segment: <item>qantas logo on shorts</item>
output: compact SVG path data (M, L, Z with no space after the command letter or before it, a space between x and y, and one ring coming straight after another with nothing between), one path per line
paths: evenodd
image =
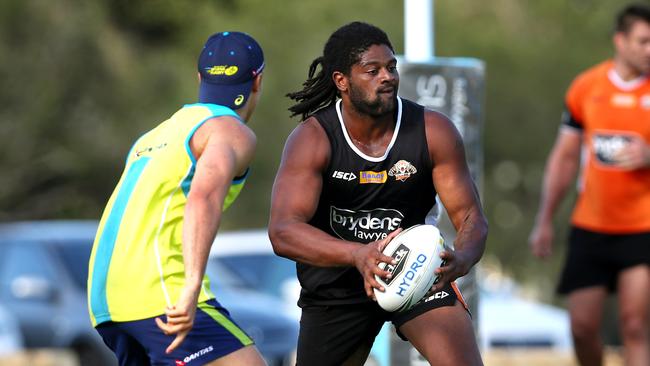
M350 172L334 171L332 175L333 178L340 179L348 181L351 181L357 178L355 174Z
M213 346L209 346L202 349L187 356L182 360L184 361L176 360L176 366L183 366L192 361L213 351L214 350Z
M413 174L417 173L417 170L412 164L405 160L400 160L389 170L388 175L393 176L399 181L404 181L408 179Z
M357 211L338 208L331 205L330 212L330 226L335 234L345 240L367 243L385 238L388 234L399 227L404 216L401 212L393 209L389 209L379 208L371 210L359 210Z

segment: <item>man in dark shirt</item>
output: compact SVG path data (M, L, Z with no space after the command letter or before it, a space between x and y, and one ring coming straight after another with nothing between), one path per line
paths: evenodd
M385 321L392 321L401 337L411 342L430 363L438 365L482 365L468 310L453 280L466 274L483 254L487 232L487 223L482 211L478 195L468 170L461 138L451 121L444 116L397 96L399 80L393 48L385 33L372 25L355 22L342 27L331 35L321 56L312 62L304 90L288 95L298 103L290 109L294 115L302 115L303 119L287 141L273 191L269 232L276 254L297 261L298 275L302 288L299 304L302 308L301 328L298 346L298 365L362 365L366 359L375 337ZM441 254L446 264L435 271L442 278L419 303L406 311L391 313L384 311L374 301L373 288L384 289L374 276L386 277L389 273L377 267L380 262L391 262L392 258L381 253L386 244L403 228L425 223L428 212L435 210L435 195L438 194L458 232L454 251L448 250ZM319 64L322 70L315 76Z

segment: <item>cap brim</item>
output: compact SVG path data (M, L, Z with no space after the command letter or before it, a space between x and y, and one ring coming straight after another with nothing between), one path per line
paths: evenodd
M233 85L215 84L202 80L199 87L199 102L204 103L208 103L222 105L230 108L234 110L238 109L244 106L248 100L254 79L253 79L244 83Z

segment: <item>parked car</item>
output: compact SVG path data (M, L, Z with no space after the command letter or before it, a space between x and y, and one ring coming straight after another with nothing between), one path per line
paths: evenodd
M71 348L76 352L82 366L117 365L116 359L92 327L87 310L86 287L88 272L88 262L97 225L97 221L43 221L39 222L21 222L0 224L0 300L15 316L24 336L25 346L31 348ZM294 321L272 310L278 308L278 299L238 286L234 275L229 276L226 268L212 267L211 274L215 281L213 286L220 302L229 308L235 319L251 336L270 366L280 366L295 353L295 340L297 336L297 326Z
M26 348L70 348L76 353L82 365L109 365L116 364L115 358L92 327L88 316L85 289L89 254L96 228L96 222L31 222L9 223L0 225L0 301L15 315L23 335Z
M483 271L480 287L479 318L478 335L479 343L482 349L515 348L542 348L555 351L564 351L569 352L573 346L568 312L564 309L524 298L520 293L518 286L509 278L495 273L490 275Z
M217 263L208 267L206 271L211 281L211 287L219 302L228 309L234 319L241 327L255 342L257 347L269 366L295 366L295 356L298 334L298 325L290 316L277 311L284 305L282 301L272 296L248 287L233 273L228 268Z
M18 353L22 348L22 336L20 332L18 324L14 318L14 316L7 311L3 306L0 306L0 360L4 357Z
M477 279L479 296L478 307L478 331L479 345L483 351L493 348L514 347L542 347L558 349L566 349L571 346L571 340L567 312L559 308L527 300L503 287L488 285L480 278L486 274L480 271ZM298 321L301 312L296 303L300 292L300 286L296 278L295 262L275 255L266 230L258 229L220 233L215 240L210 255L208 266L224 266L239 277L240 281L247 287L268 293L284 300L283 310L286 314L290 314ZM391 326L386 323L375 340L367 365L386 366L393 364L426 365L427 363L414 348L396 338Z

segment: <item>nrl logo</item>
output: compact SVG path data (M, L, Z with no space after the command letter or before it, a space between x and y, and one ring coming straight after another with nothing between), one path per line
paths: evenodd
M396 180L400 181L404 181L417 172L417 170L412 164L405 160L400 160L389 170L388 175L390 176L394 176Z
M390 273L391 277L386 279L382 279L386 285L390 285L394 279L401 273L403 269L407 259L410 252L410 249L403 244L399 244L401 245L395 250L391 256L398 263L394 265L388 263L384 269Z

